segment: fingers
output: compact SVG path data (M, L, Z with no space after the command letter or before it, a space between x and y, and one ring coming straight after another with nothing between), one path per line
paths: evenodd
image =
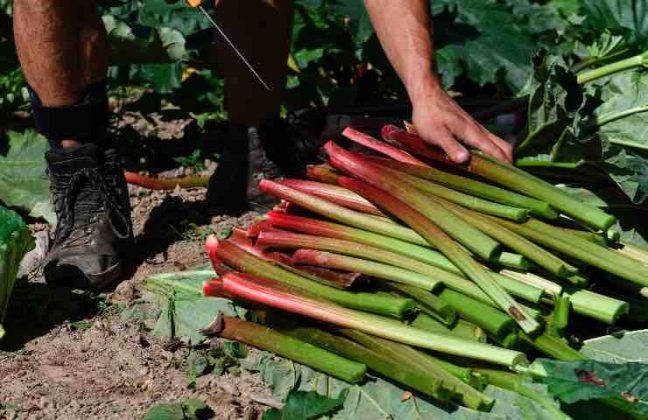
M467 162L470 155L467 149L460 144L452 135L449 130L440 130L433 138L428 140L429 141L441 147L453 162L461 164Z
M512 158L512 150L505 141L494 135L477 123L469 120L466 124L463 125L463 129L456 134L467 144L474 147L499 160L506 162L511 162Z

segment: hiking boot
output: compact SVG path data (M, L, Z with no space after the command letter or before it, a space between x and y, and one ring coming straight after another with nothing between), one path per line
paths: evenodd
M262 145L267 157L279 167L284 176L297 178L305 176L307 164L315 162L320 148L323 144L322 135L326 122L325 114L317 110L305 110L300 112L292 113L286 119L275 117L261 124L258 130Z
M132 244L133 238L127 187L117 154L113 149L103 150L95 144L89 143L72 150L56 149L49 151L46 155L53 199L58 221L55 234L54 244L44 263L44 274L48 282L82 289L101 290L115 283L122 273L123 259Z
M251 209L264 212L277 202L274 198L266 195L259 190L258 185L260 180L266 178L273 179L281 176L283 172L267 156L262 146L257 127L251 127L235 124L230 124L223 142L217 168L209 183L207 194L207 198L216 213L240 214Z

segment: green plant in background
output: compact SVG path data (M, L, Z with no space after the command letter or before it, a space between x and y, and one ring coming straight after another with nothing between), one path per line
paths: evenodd
M0 338L4 337L5 331L2 326L7 310L12 291L14 286L17 275L20 262L22 258L33 246L33 240L27 227L18 214L10 210L0 206Z

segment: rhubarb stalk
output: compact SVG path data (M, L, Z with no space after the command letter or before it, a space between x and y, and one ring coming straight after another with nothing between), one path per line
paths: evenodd
M345 207L366 213L381 216L385 216L380 210L371 203L362 197L340 186L311 181L295 179L283 179L276 182L302 192L307 193Z
M222 317L215 323L222 323L218 328L217 334L222 337L244 343L289 359L350 383L358 383L363 379L366 371L366 365L345 358L316 346L254 323L231 317Z
M395 214L427 239L430 243L434 245L456 265L460 268L467 277L474 282L501 308L515 319L524 331L532 332L540 328L540 324L531 317L524 308L513 299L496 282L476 261L440 229L426 217L403 202L368 184L348 178L341 178L340 182L346 187L357 192L374 203L378 203L390 213ZM341 156L346 153L341 149L336 152L338 165L343 166ZM332 144L328 143L330 153Z
M451 306L431 293L419 288L402 284L393 283L390 287L416 300L419 307L423 312L447 325L453 325L457 319L456 312Z
M472 151L469 165L465 168L470 172L506 187L548 203L556 209L561 211L586 225L601 230L605 230L615 223L615 217L606 213L600 209L589 205L579 200L558 189L549 183L538 178L514 166L500 162L478 151ZM430 158L442 163L457 166L446 157L439 153L431 152ZM394 137L406 132L396 129L390 134Z
M319 321L336 325L340 327L355 329L377 336L415 346L458 356L477 359L496 364L512 367L526 363L526 359L523 353L500 348L481 343L477 343L450 336L434 334L416 329L402 324L396 320L348 309L329 302L316 300L302 296L294 292L289 292L268 287L266 281L251 276L238 273L227 273L220 280L226 293L235 297L311 318Z
M353 226L382 234L387 236L422 245L427 245L427 242L421 236L411 229L390 222L384 221L366 214L348 209L330 202L313 196L269 180L264 179L259 184L260 189L264 192L296 204L306 209L331 219Z
M223 241L218 244L217 253L217 262L221 261L229 266L241 271L255 275L269 278L324 299L328 299L341 305L361 310L378 313L402 319L415 308L414 302L409 299L402 299L370 293L354 292L338 289L315 282L284 269L270 262L251 254L234 244L227 241Z
M304 264L306 265L326 267L339 270L353 271L377 278L383 279L410 285L426 290L431 291L438 290L443 284L440 280L393 266L363 259L327 252L310 249L299 249L293 255L292 263L298 265Z

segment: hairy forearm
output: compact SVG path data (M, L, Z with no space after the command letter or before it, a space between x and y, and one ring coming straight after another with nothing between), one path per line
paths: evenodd
M431 92L441 88L439 81L435 71L433 38L431 32L431 25L428 0L364 0L366 7L383 48L393 66L406 88L412 102L416 102L421 98L428 96Z

